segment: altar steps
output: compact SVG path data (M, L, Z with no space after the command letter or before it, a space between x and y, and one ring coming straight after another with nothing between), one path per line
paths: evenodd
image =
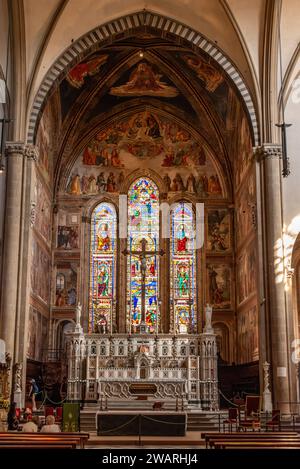
M89 411L85 410L84 410L80 412L80 431L85 432L96 432L96 410Z
M203 412L199 413L188 413L187 431L195 431L208 432L219 431L220 423L222 426L223 419L225 415L220 414L220 422L219 419L219 414L215 413L208 413Z
M219 418L217 413L189 413L188 411L187 431L198 432L204 432L219 431ZM96 413L99 408L95 406L89 406L85 406L85 409L81 411L80 416L80 425L81 431L88 432L96 432ZM131 410L147 410L144 402L144 406L126 407L127 408L122 407L122 411ZM115 407L110 405L108 410L120 410L120 407ZM174 411L174 406L169 407L164 410L170 410ZM221 416L221 425L224 417L225 419L225 414Z

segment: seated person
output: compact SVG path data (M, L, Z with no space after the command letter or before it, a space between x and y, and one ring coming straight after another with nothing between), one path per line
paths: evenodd
M22 427L22 432L37 432L38 430L38 428L36 424L33 420L31 414L26 414L28 415L24 416L24 423Z
M19 425L19 421L16 415L16 406L17 406L16 402L13 402L10 407L7 417L8 430L17 430Z
M55 418L53 415L49 415L46 417L46 421L41 430L41 433L56 433L61 431L59 425L55 424Z

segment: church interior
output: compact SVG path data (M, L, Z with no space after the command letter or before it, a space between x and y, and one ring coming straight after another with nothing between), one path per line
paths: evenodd
M298 0L152 0L148 2L91 0L0 0L0 416L0 444L21 445L21 440L5 437L7 414L13 403L20 414L24 408L38 423L51 414L64 432L89 432L99 444L114 445L114 437L135 435L134 419L138 414L153 445L167 434L189 438L195 447L200 431L227 432L229 447L239 443L239 432L253 441L243 440L244 446L254 447L254 430L260 429L260 445L300 448L300 356L299 323L300 299L300 193L298 189L300 105L300 5ZM263 434L269 429L284 434L265 443ZM165 424L155 426L157 413ZM218 439L208 441L211 447L218 447ZM70 410L77 415L69 422Z

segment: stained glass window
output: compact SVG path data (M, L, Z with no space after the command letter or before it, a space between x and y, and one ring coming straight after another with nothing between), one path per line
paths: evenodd
M175 333L191 333L196 332L196 262L195 239L195 222L193 209L191 204L184 202L178 202L173 208L171 212L171 231L170 254L170 264L171 268L170 277L170 311L174 319Z
M116 244L117 225L116 212L114 206L108 203L101 203L94 209L91 220L91 238L90 261L90 284L89 307L89 328L90 332L111 332L113 322L115 322L116 268Z
M154 182L147 178L140 178L131 185L128 194L128 236L127 241L128 245L127 272L128 283L127 286L127 314L129 325L129 329L132 333L139 332L141 324L146 325L146 332L153 333L157 331L159 318L158 301L158 289L159 261L158 257L159 241L159 194L158 189Z

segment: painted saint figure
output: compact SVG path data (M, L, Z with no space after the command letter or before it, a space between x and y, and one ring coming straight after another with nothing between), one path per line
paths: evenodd
M111 248L111 241L109 236L108 225L107 223L102 223L99 227L97 231L97 249L100 251L109 251Z
M116 188L115 176L114 175L111 171L110 173L107 180L107 184L106 188L107 192L115 192Z
M195 177L191 174L190 174L187 180L187 186L186 190L189 192L190 192L194 193L195 191Z
M106 191L106 186L105 177L103 172L102 172L98 175L97 180L97 184L98 190L101 194L102 193Z
M186 265L180 265L179 268L177 275L177 285L179 297L184 297L188 295L189 289L189 275L186 269Z
M179 228L177 232L177 244L176 249L177 247L177 252L185 252L189 249L187 249L187 245L188 239L186 235L184 223Z
M102 265L98 274L98 296L107 296L108 294L108 282L109 278L107 270L107 267L104 265Z
M111 87L110 94L117 96L128 96L132 95L141 96L146 95L150 96L173 97L177 96L178 92L176 88L168 85L164 82L160 81L161 75L156 74L152 69L150 65L145 62L141 62L133 71L130 76L128 82L118 87Z
M80 195L81 193L81 189L80 178L79 174L74 174L71 178L71 180L68 187L68 192L73 195Z

